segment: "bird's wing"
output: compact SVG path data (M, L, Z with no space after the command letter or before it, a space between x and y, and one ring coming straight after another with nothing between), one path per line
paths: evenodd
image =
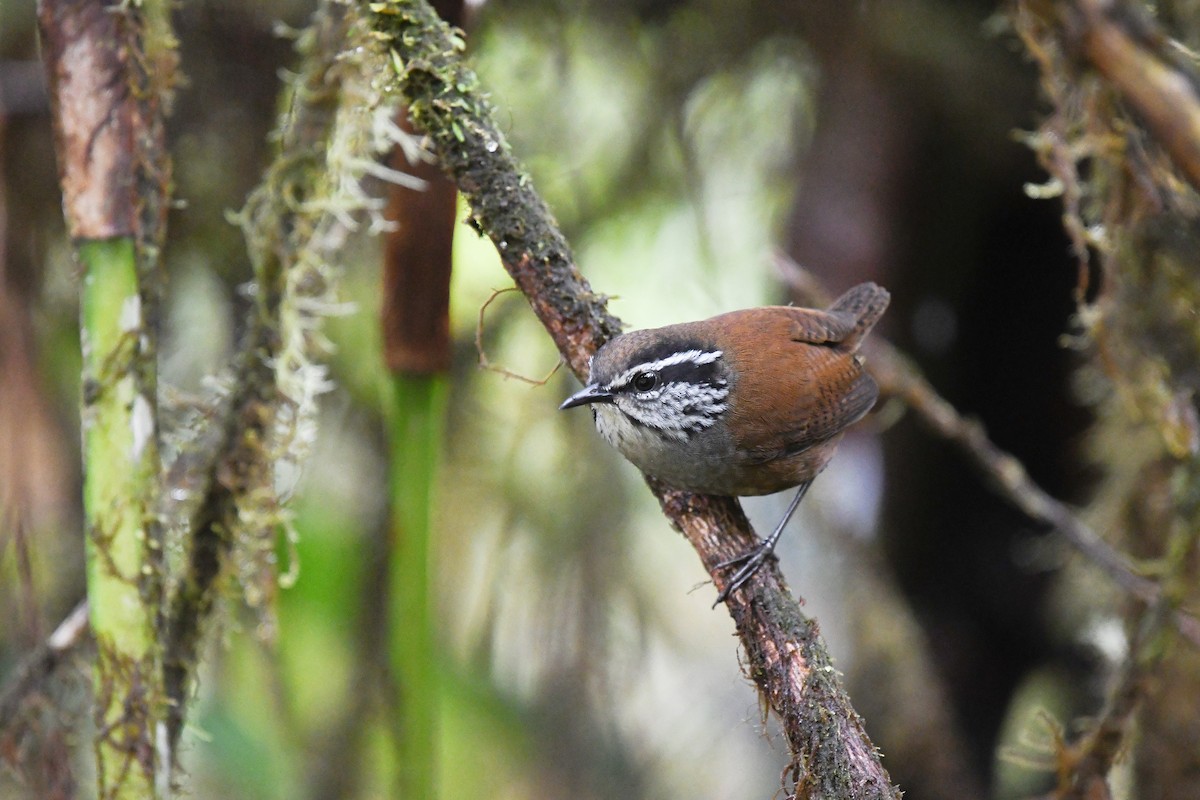
M863 283L852 288L832 303L827 310L786 307L781 307L794 321L795 328L791 336L797 341L816 345L834 344L852 352L857 350L861 342L884 312L890 300L890 294L884 289L873 283Z
M736 432L738 449L750 463L764 463L801 452L833 437L867 413L877 398L878 388L855 353L843 344L858 333L858 321L843 311L824 311L786 307L773 307L741 320L729 314L728 324L741 332L737 349L729 354L736 375L760 376L752 382L739 377L732 387L734 395L730 403L731 427Z

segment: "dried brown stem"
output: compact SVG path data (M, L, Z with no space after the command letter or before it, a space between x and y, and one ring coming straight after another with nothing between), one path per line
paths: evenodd
M392 183L387 186L387 217L396 227L384 238L384 300L381 312L385 363L392 373L427 375L446 372L451 362L451 340L449 328L449 308L453 231L455 226L456 190L430 159L408 159L402 147L396 146L390 156L390 166L424 181L422 188L411 188ZM402 129L412 130L407 115L402 112L396 122Z
M1061 17L1058 28L1087 62L1109 81L1138 112L1147 127L1193 186L1200 189L1200 90L1197 76L1170 48L1170 42L1144 10L1118 0L1075 0L1068 3L1055 4L1053 12Z
M490 108L477 89L478 81L459 59L457 38L421 0L370 3L376 31L388 40L398 75L398 89L408 102L414 123L427 133L439 161L470 202L473 224L494 241L504 264L576 375L585 379L590 358L599 346L620 330L620 324L581 275L568 246L546 206L512 156ZM746 667L769 707L780 716L793 758L791 773L799 797L894 798L899 796L841 685L814 620L804 617L773 562L727 600L746 656ZM715 565L744 551L757 540L736 500L677 492L648 480L669 519L695 547L719 590L727 575Z
M128 102L129 85L125 78L128 60L135 47L130 30L121 24L121 17L103 3L42 2L40 25L45 61L50 72L51 98L57 122L55 129L64 212L73 239L105 239L134 234L136 209L132 179L135 130L133 103Z

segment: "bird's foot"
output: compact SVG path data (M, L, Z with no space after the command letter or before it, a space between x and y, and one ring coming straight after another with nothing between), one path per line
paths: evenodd
M719 604L727 600L732 593L746 584L768 559L774 557L774 546L775 542L768 539L762 541L757 545L743 554L717 564L715 569L724 569L738 565L742 565L730 578L724 589L719 593L713 605L714 608Z

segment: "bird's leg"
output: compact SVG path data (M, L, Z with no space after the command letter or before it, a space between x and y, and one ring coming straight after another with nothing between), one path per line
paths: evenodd
M805 495L812 482L811 478L799 486L783 517L770 535L753 548L739 556L717 564L715 569L722 569L741 564L740 568L730 579L715 601L713 607L727 599L731 593L743 586L773 553L775 547L781 536L784 529Z

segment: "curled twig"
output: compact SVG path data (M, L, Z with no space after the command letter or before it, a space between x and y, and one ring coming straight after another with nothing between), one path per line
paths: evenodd
M560 370L563 364L561 360L540 380L527 377L491 363L484 350L483 340L484 320L487 308L502 294L518 291L516 287L508 287L501 289L495 289L479 308L475 338L475 344L480 368L486 370L535 386L543 386Z

